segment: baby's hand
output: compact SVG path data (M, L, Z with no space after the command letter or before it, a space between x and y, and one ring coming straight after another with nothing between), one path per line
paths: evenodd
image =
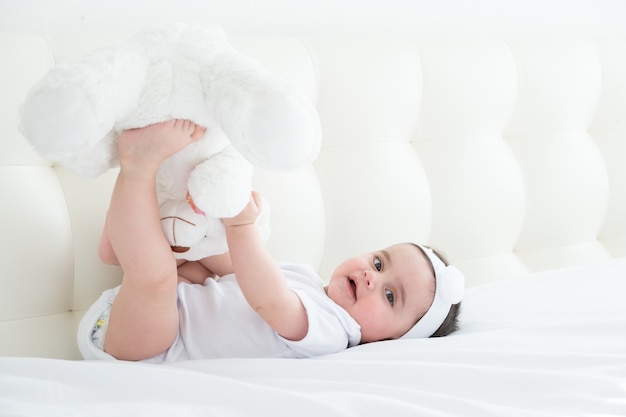
M187 145L203 137L206 129L190 121L174 119L140 128L127 130L121 133L118 139L118 146L120 157L120 163L123 167L128 165L141 167L150 166L158 168L161 162Z
M249 202L239 214L234 217L230 218L226 218L222 219L223 224L227 227L231 227L255 224L261 212L262 206L262 200L260 194L257 192L253 191Z

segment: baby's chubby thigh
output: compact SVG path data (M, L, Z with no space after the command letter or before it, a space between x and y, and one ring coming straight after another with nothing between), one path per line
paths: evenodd
M133 361L142 360L158 355L168 350L177 338L179 329L179 316L177 302L177 280L167 280L161 285L153 285L148 288L144 285L136 285L136 281L124 279L112 304L104 344L104 351L117 359Z

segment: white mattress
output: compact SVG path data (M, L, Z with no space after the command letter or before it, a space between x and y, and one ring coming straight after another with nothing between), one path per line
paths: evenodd
M116 362L83 362L30 358L0 358L0 416L183 416L192 415L247 416L254 415L341 416L362 415L395 416L626 416L626 258L582 267L554 270L468 289L461 317L461 330L452 336L436 339L390 341L360 346L335 355L305 360L271 359L238 359L192 361L166 365L151 365Z

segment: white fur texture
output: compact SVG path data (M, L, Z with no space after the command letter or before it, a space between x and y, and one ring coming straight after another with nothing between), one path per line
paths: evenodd
M287 85L249 58L238 53L227 41L222 29L172 25L138 34L119 47L96 50L77 61L56 66L32 88L22 106L20 129L41 157L59 162L80 176L97 176L118 164L116 140L119 132L174 118L187 119L208 128L205 137L184 149L164 162L157 176L157 190L164 231L173 247L188 247L187 252L177 252L175 257L194 260L227 250L220 218L235 216L249 200L253 165L273 169L293 169L313 160L318 154L321 139L319 121L314 108ZM260 227L266 238L269 233L267 213L260 218ZM195 211L186 199L189 194L195 206Z

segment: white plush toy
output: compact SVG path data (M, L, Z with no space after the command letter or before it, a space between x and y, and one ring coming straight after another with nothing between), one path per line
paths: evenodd
M231 46L220 28L171 25L136 35L120 46L96 50L77 61L56 66L31 89L21 109L21 131L42 157L59 163L81 176L94 177L118 165L116 140L121 131L175 118L187 119L207 128L206 136L164 161L157 175L157 193L163 227L177 258L193 260L227 251L224 229L220 218L235 216L250 199L252 166L274 169L292 169L311 161L317 156L320 144L319 120L313 107L290 87ZM266 210L257 221L265 238L270 231Z

